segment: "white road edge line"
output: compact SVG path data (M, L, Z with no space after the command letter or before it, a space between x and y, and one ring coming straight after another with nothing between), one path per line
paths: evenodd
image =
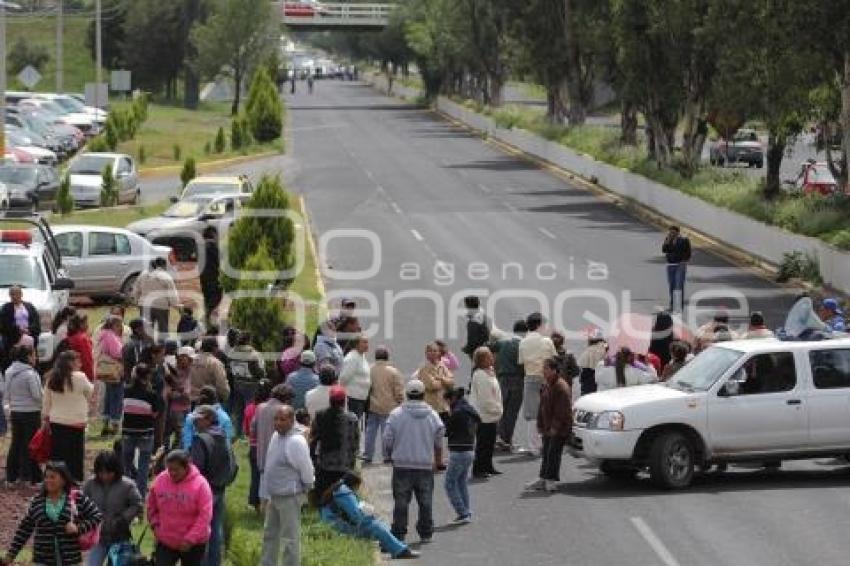
M403 212L399 206L399 205L394 202L391 202L390 204L391 208L398 214L402 216Z
M485 185L483 184L479 184L478 186L480 190L486 193L491 193L491 189Z
M539 227L538 229L540 233L549 238L553 240L557 240L557 236L547 229L543 227Z
M511 212L515 213L518 212L517 208L511 204L506 202L503 202L504 206Z
M363 170L365 174L370 180L374 180L374 178L373 174L370 170L366 169Z
M416 240L420 241L420 242L424 241L424 237L415 229L410 229L410 231Z
M679 562L676 560L664 544L644 520L640 517L632 517L630 520L638 532L644 539L656 554L661 561L666 566L680 566Z

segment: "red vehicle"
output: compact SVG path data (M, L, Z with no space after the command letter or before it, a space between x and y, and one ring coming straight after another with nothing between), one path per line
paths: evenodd
M829 168L827 163L821 162L807 161L801 165L801 169L795 184L800 191L804 194L818 194L826 196L837 192L839 187L837 182Z
M10 146L6 146L5 159L15 163L34 163L35 159L32 155L25 151L16 147Z
M285 17L306 18L312 18L322 14L327 11L319 2L309 1L291 2L285 2L283 8Z

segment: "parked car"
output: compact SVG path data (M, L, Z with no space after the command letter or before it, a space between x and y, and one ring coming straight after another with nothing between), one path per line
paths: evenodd
M87 106L72 95L67 94L47 93L32 93L32 98L39 98L49 100L57 104L68 111L79 113L88 114L94 117L96 122L101 126L104 124L108 116L107 112L101 109L96 108L92 106Z
M739 129L730 140L719 139L710 146L709 159L711 164L722 166L735 163L745 163L750 167L763 168L765 161L765 150L755 131L751 129Z
M56 166L58 163L58 159L55 153L41 145L44 141L41 137L16 127L7 125L6 130L6 139L7 147L12 147L23 151L30 156L37 162L44 165Z
M570 448L572 453L600 466L603 473L610 475L634 474L639 470L648 469L652 480L663 488L683 488L690 485L696 470L716 464L753 462L777 466L784 460L835 457L843 458L850 453L850 420L846 417L850 395L850 338L814 342L785 342L773 339L737 341L716 344L697 356L666 383L622 388L583 396L576 403L574 413L574 436Z
M807 194L818 194L826 196L838 191L839 186L827 163L823 162L806 161L800 165L800 172L793 184L795 190Z
M199 240L204 230L208 226L221 227L222 223L227 224L232 223L237 213L251 195L238 193L240 194L198 196L190 197L174 204L159 216L134 222L126 228L152 241L158 237L173 236L183 236L187 238Z
M55 120L75 127L81 130L85 135L92 136L99 132L99 127L97 127L95 117L89 114L67 110L60 105L52 101L40 98L30 98L22 100L17 104L18 108L27 111L31 111L41 112L53 116Z
M71 153L75 152L81 148L86 142L87 136L82 129L64 120L59 116L43 109L21 108L17 111L22 114L40 119L58 132L59 134L70 138L72 143L70 149Z
M4 183L9 191L9 204L11 209L20 209L32 212L39 210L51 210L55 208L59 184L59 177L54 167L36 164L7 164L0 167L0 182Z
M8 163L12 164L19 163L36 163L36 159L30 154L17 147L10 145L5 146L4 164Z
M76 204L80 206L100 206L103 181L103 172L106 166L110 166L115 180L118 186L118 203L136 203L140 195L139 178L135 162L130 155L116 153L84 153L71 160L67 172L70 179L71 193Z
M197 177L189 182L182 192L180 198L172 197L172 202L176 202L190 197L234 193L244 193L249 194L253 192L253 187L249 179L244 175L232 176L205 176Z
M159 256L173 263L172 248L153 244L129 230L109 227L84 225L62 225L54 227L54 233L61 256L69 277L74 281L73 295L84 295L93 298L118 296L131 297L133 288L140 273L148 268L151 260Z
M9 288L15 285L21 286L24 300L33 304L39 314L42 331L38 343L38 356L40 361L48 361L52 359L54 350L53 335L49 332L53 320L60 310L68 305L69 292L75 284L68 277L62 265L61 258L51 228L45 219L38 217L28 218L0 218L0 305L9 301ZM22 223L32 226L32 231L19 229ZM38 234L37 239L32 235Z
M63 159L73 151L74 145L73 140L61 134L47 124L38 119L16 113L7 108L6 119L6 125L16 127L28 133L32 133L44 140L44 147L55 153L59 159Z

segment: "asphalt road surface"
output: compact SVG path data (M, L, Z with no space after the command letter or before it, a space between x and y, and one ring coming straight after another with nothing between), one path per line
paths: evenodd
M540 309L553 321L575 331L603 318L607 296L616 297L618 310L648 313L666 301L663 261L658 256L663 233L638 221L615 206L447 124L428 111L383 96L360 84L322 81L311 96L302 91L289 98L291 188L304 193L316 232L326 239L327 284L331 294L356 297L361 309L375 309L361 319L376 332L371 344L388 343L398 366L409 375L422 360L425 342L443 336L456 351L462 342L461 299L471 289L495 303L495 324L504 328L533 309ZM561 491L553 495L523 494L521 485L535 478L539 462L515 455L497 458L504 475L472 486L474 524L456 529L446 526L453 517L438 476L434 497L438 530L431 544L423 547L422 564L505 565L764 565L845 564L850 548L847 535L850 471L828 461L785 464L778 474L743 468L704 477L685 493L663 493L652 488L646 478L624 483L605 480L583 462L564 456ZM747 308L763 310L772 325L779 324L793 293L698 249L689 273L689 294L708 291L746 296ZM387 511L387 468L370 467L377 505ZM714 298L706 304L733 306L733 299ZM470 370L466 360L457 377L464 382ZM598 263L607 266L607 276L599 281Z

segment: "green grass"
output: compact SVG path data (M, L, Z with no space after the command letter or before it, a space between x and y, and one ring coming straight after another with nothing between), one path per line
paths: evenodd
M7 14L7 50L11 48L19 38L25 39L30 46L42 46L46 48L50 57L41 72L43 79L35 85L34 90L45 91L56 91L56 19L54 15L39 16L27 15L18 17ZM65 21L63 41L64 55L64 91L69 92L84 92L85 83L95 81L95 65L85 44L87 26L91 19L82 17L66 16ZM26 90L10 72L8 89L13 90ZM104 71L103 78L108 81L109 74Z
M548 124L539 109L513 105L493 109L470 100L456 100L467 108L492 117L499 127L525 129L596 159L646 177L715 205L734 211L759 221L800 234L818 238L844 249L850 249L850 197L839 195L831 197L783 195L772 201L764 199L761 192L763 180L734 169L703 167L692 177L685 177L673 169L660 169L653 160L648 159L645 145L641 143L635 147L624 146L619 143L619 129L602 126L567 127Z
M519 81L510 81L509 84L514 87L518 88L522 95L528 98L533 99L546 100L547 96L547 92L544 86L534 83Z
M150 217L159 215L172 204L167 201L146 205L117 208L76 210L67 215L53 215L49 220L52 225L80 224L106 226L123 228L135 221Z
M231 124L230 103L208 103L201 104L198 110L188 110L181 107L155 103L150 104L147 119L133 140L120 143L117 150L134 156L138 159L140 146L144 146L146 158L144 163L139 163L140 169L167 166L180 166L185 158L191 156L195 158L198 164L222 159L271 151L283 151L283 145L280 140L265 144L254 143L235 152L231 150L229 142ZM205 152L206 143L213 147L215 137L220 127L224 129L228 142L226 150L219 154ZM180 146L180 160L175 160L175 145ZM122 107L122 103L117 103L114 107Z

